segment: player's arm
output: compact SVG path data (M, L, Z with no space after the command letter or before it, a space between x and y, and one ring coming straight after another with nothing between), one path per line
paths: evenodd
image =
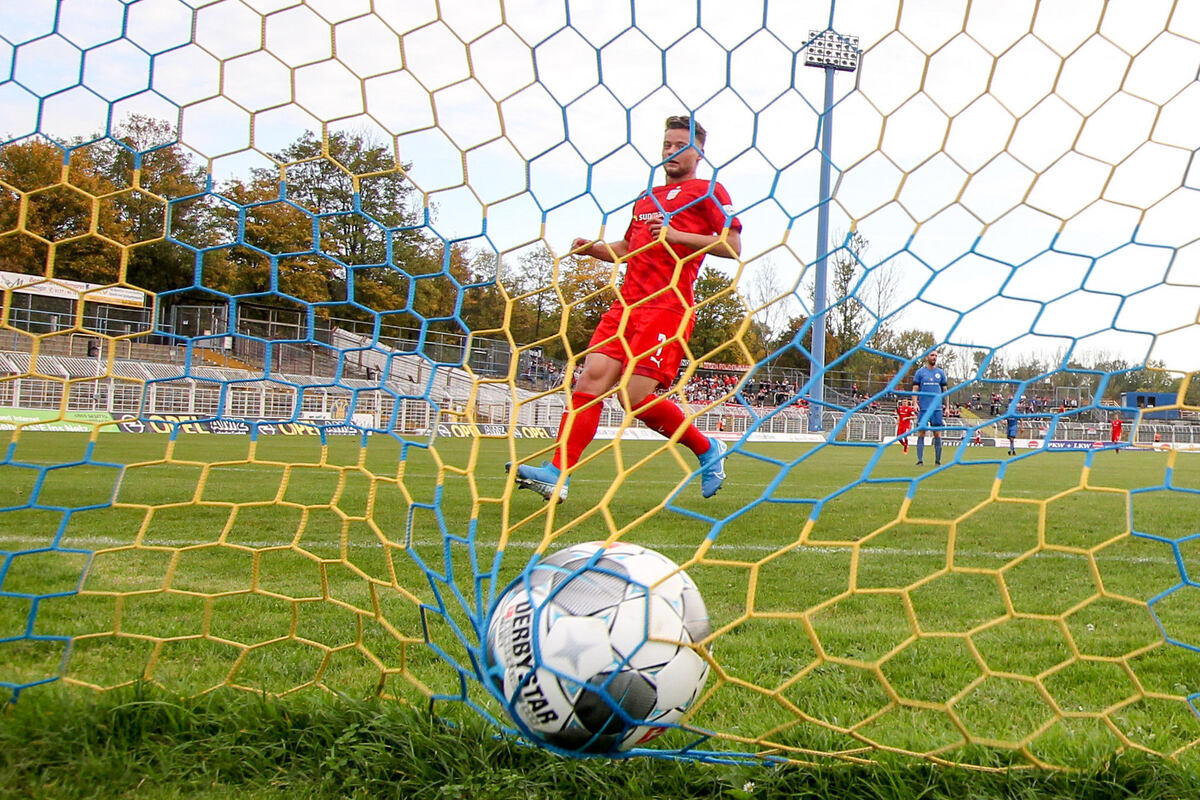
M569 255L575 255L588 256L602 261L613 262L624 258L628 255L629 249L628 242L624 239L612 242L596 241L581 237L574 240Z
M684 232L676 230L669 225L664 226L660 221L649 225L650 234L657 238L665 232L665 242L686 247L694 251L705 251L716 256L737 259L741 252L740 229L728 228L719 234L711 235Z

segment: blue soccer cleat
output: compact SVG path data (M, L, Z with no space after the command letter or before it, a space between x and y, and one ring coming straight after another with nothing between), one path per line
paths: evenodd
M720 440L709 437L711 448L698 456L700 463L700 472L702 481L701 488L703 497L708 498L716 494L721 488L726 478L726 474L724 470L724 461L727 450L726 445Z
M518 464L514 483L520 488L529 489L541 495L544 499L549 500L557 495L557 502L562 502L567 499L569 478L562 479L562 486L558 486L561 475L561 471L550 462L544 461L540 467L524 464ZM512 468L510 463L505 469Z

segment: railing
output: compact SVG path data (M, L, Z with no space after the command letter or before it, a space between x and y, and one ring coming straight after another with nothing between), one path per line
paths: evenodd
M113 373L94 376L108 362L40 354L34 365L28 353L0 353L0 405L34 409L62 409L70 411L104 411L116 414L161 414L279 420L315 416L336 420L356 418L379 430L415 435L446 419L484 423L557 428L565 405L562 390L536 393L481 378L461 369L431 365L416 356L382 356L391 372L370 381L344 377L332 386L313 376L283 374L273 381L249 371L193 367L193 372L155 362L115 361ZM699 413L694 421L703 432L740 436L748 433L800 435L809 433L809 411L798 406L752 407L726 401ZM895 416L888 414L842 412L825 410L827 428L838 441L882 442L895 435ZM1125 438L1141 445L1200 445L1200 424L1145 422L1130 429ZM1053 438L1108 442L1108 424L1067 418L1054 425ZM948 419L947 438L956 439L976 425L984 437L1006 438L1003 420ZM600 426L619 427L626 416L616 399L608 399L602 410ZM1043 439L1049 434L1044 421L1020 420L1018 439Z
M314 385L312 376L279 376L278 380L265 380L251 372L223 369L224 381L208 376L217 370L175 371L161 365L116 361L119 373L93 377L91 361L43 355L37 359L37 375L22 372L17 360L0 368L0 404L33 409L63 409L76 412L106 411L113 414L215 416L255 419L288 419L314 415L335 420L367 415L374 429L416 434L449 417L475 422L557 427L563 411L563 393L536 394L501 384L483 382L461 369L425 367L421 382L388 380L372 383L356 379L342 379L333 386ZM698 416L697 425L704 431L740 435L751 429L765 433L796 434L807 432L807 415L794 407L780 412L725 403ZM614 400L605 405L601 425L620 426L626 415Z

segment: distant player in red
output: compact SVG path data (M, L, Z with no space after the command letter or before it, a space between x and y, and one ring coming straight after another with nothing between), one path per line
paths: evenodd
M1117 445L1120 443L1123 429L1123 421L1121 417L1117 416L1111 421L1111 440L1112 444ZM1119 448L1117 448L1117 452L1119 452Z
M903 453L908 454L908 438L905 434L912 429L913 422L917 409L908 399L904 399L899 402L897 409L897 415L898 417L896 434L903 448Z
M664 437L676 437L699 458L702 496L711 497L723 484L725 443L702 434L672 399L654 396L655 389L670 387L678 372L694 322L694 285L705 253L736 259L741 252L740 226L727 191L717 182L695 178L707 135L704 129L687 116L674 116L667 118L662 153L666 182L640 195L634 203L632 219L623 239L612 243L575 238L570 252L610 262L625 262L625 274L618 299L602 317L592 337L582 371L572 389L561 423L553 461L538 466L518 464L515 485L561 501L566 499L569 474L595 436L600 420L603 397L616 390L627 411ZM631 361L632 373L623 384L622 379Z

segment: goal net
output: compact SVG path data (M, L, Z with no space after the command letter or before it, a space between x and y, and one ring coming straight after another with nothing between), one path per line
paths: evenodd
M1185 758L1200 740L1195 507L1200 475L1195 353L1200 352L1200 193L1194 157L1200 142L1200 5L1166 1L827 0L821 3L582 4L559 0L431 2L316 0L28 1L0 16L0 421L8 431L0 475L0 686L10 701L55 684L105 691L143 682L188 695L227 690L385 697L515 729L480 678L488 608L536 555L595 539L655 547L688 569L711 612L708 686L682 722L644 752L692 759L872 760L891 754L973 765L1076 765L1127 749ZM741 255L711 251L695 279L696 313L679 372L664 393L702 434L728 444L725 487L705 500L692 453L625 412L629 374L599 404L598 428L560 506L518 489L505 464L549 461L593 330L623 281L626 254L571 243L622 241L638 196L663 182L662 120L687 114L708 131L696 174L727 189L741 230ZM944 376L944 425L935 444L927 408L903 438L896 416L931 353Z

